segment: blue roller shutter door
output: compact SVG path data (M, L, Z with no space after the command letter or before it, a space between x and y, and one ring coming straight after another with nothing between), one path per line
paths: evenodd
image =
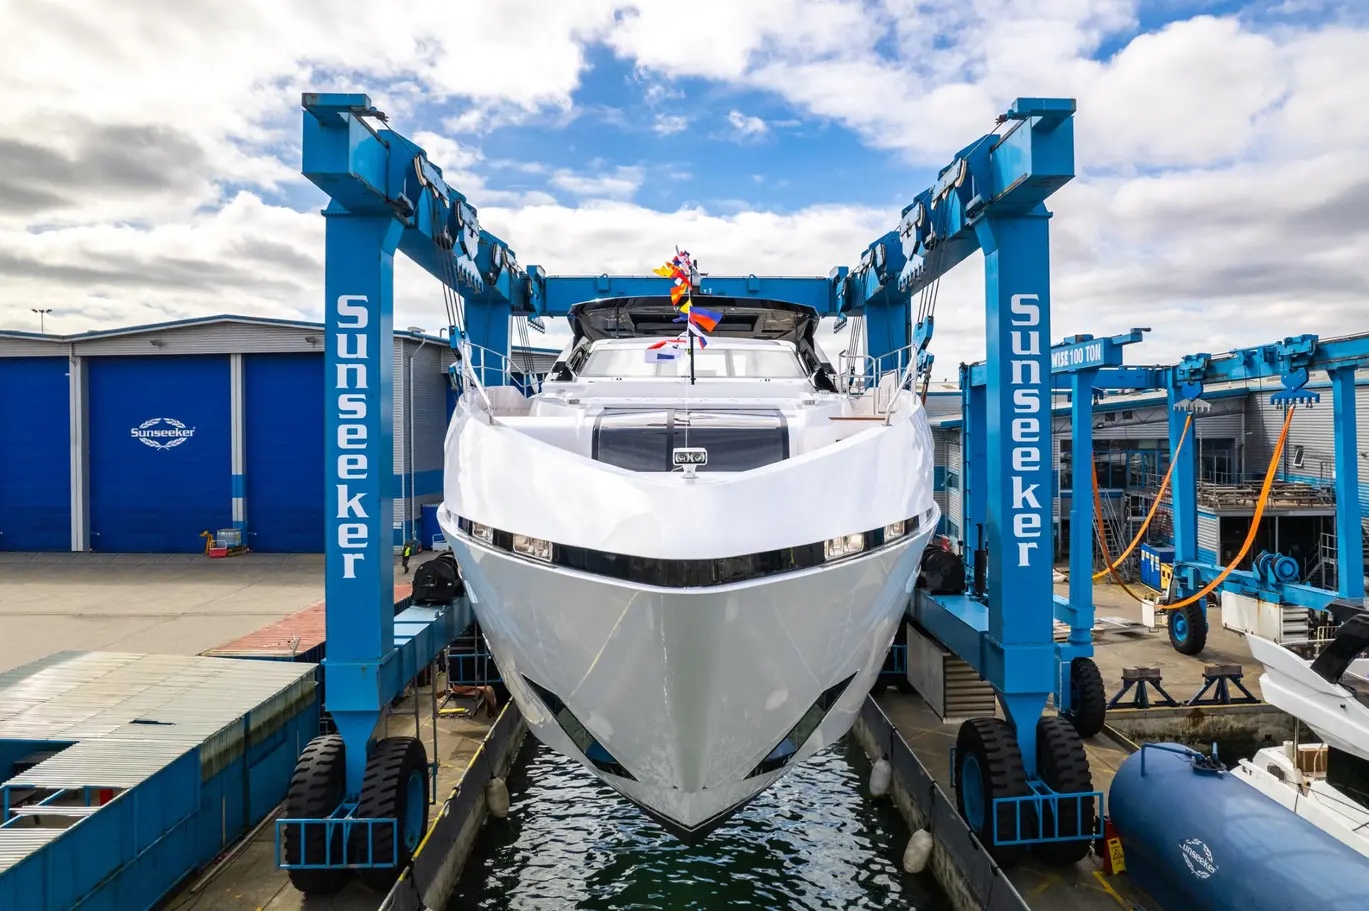
M254 551L288 553L322 553L324 549L324 358L318 354L263 354L244 357L246 393L246 468L245 489L249 545Z
M0 549L12 551L54 551L70 549L70 445L68 360L64 357L0 358L0 451Z
M225 355L203 356L109 357L92 359L89 377L91 548L96 551L157 553L194 552L204 549L201 532L231 527L232 508L229 358Z

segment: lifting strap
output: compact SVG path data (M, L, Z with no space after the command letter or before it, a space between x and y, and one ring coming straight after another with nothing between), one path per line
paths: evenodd
M1177 602L1158 604L1156 608L1168 611L1180 609L1201 600L1218 587L1245 557L1252 546L1258 531L1287 438L1295 406L1289 404L1282 428L1272 454L1247 536L1240 550L1218 576L1192 596ZM1143 600L1130 589L1121 578L1109 557L1105 541L1100 537L1104 560L1118 585L1138 603ZM1094 475L1095 510L1100 517L1102 512L1101 499L1098 489L1095 466Z
M1218 587L1245 557L1251 548L1258 533L1262 518L1287 438L1295 406L1289 403L1282 429L1273 452L1247 536L1239 552L1214 580L1193 595L1179 602L1157 605L1165 610L1173 610L1181 608L1200 600Z
M1168 469L1156 494L1153 503L1138 532L1124 552L1114 561L1107 561L1105 545L1104 550L1106 567L1092 576L1094 581L1104 578L1118 568L1142 541L1167 491L1178 455L1185 443L1194 416L1190 413L1187 418L1177 447ZM1101 505L1095 495L1095 507L1101 523ZM1096 465L1094 471L1094 486L1096 494L1097 488Z

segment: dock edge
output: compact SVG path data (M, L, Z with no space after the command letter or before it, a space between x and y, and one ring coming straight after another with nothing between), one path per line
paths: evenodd
M1030 911L1029 907L1001 867L996 864L975 838L951 801L914 753L872 695L867 696L851 732L871 761L886 757L892 765L891 797L912 832L925 828L932 834L934 843L929 868L957 911Z

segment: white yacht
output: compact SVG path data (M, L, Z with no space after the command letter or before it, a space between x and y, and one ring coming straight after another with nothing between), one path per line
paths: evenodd
M884 659L914 584L923 551L940 518L933 497L933 445L925 411L893 370L862 394L847 393L813 339L818 317L810 308L747 299L703 298L723 318L691 360L685 345L674 360L654 361L651 347L681 331L668 297L593 301L571 309L572 339L539 391L526 397L516 386L477 383L480 352L466 354L466 383L446 439L444 500L438 518L457 558L482 629L515 702L539 740L584 765L678 836L690 840L706 835L798 762L846 734Z
M1369 859L1369 658L1359 657L1369 644L1369 614L1351 613L1330 642L1318 641L1278 643L1252 633L1246 636L1252 655L1265 667L1259 681L1263 698L1310 728L1321 741L1301 743L1289 742L1259 750L1251 760L1241 760L1232 772L1239 779ZM1319 652L1313 661L1309 655Z

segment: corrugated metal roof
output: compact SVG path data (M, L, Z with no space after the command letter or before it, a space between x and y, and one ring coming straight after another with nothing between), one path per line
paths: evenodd
M191 751L213 740L220 753L230 741L241 741L245 733L244 718L299 699L316 665L305 663L105 652L60 652L0 674L0 739L32 740L60 746L76 741L0 786L51 789L94 787L127 789L135 787ZM0 830L0 871L14 865L60 835L64 829L4 828ZM201 767L212 759L212 750L200 752Z
M0 873L16 865L27 857L63 834L66 829L55 829L26 827L17 829L9 828L0 829Z
M297 681L313 672L312 664L179 656L102 653L60 652L0 675L0 738L60 742L80 741L8 784L27 782L51 769L68 776L73 762L92 773L99 772L101 759L124 755L143 757L131 767L116 763L117 769L142 768L145 776L290 690ZM110 781L65 782L62 787L90 784L114 785Z

